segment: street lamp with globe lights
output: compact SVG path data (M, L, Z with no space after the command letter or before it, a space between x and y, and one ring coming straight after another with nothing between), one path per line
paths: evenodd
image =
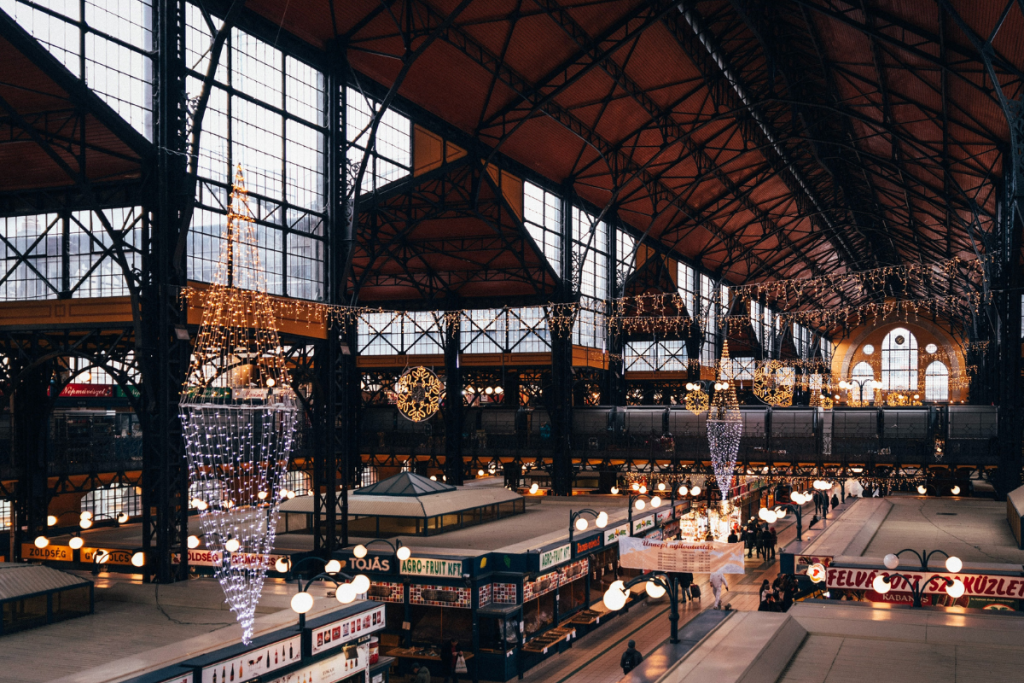
M323 571L309 578L304 585L301 576L295 576L299 590L292 599L290 604L293 611L299 614L299 631L303 630L305 623L305 615L313 607L314 601L313 597L308 591L311 585L319 579L326 579L334 583L336 587L335 598L342 604L348 604L354 601L359 594L365 594L370 588L370 579L362 574L353 576L341 571L341 563L334 559L326 561L319 557L306 557L292 567L290 561L282 562L283 557L275 563L275 568L280 572L283 568L287 574L285 580L289 582L302 566L310 562L324 563Z
M772 524L779 520L784 518L788 512L793 512L796 516L796 530L797 532L796 541L802 541L802 510L798 501L804 501L803 495L796 493L790 496L795 504L789 504L781 503L777 504L771 509L764 507L760 508L758 515L760 519L768 524Z
M575 556L575 550L573 546L574 531L585 532L589 526L589 522L584 515L594 516L596 525L599 529L603 529L607 526L609 519L607 512L603 511L598 512L592 509L585 509L574 512L570 510L569 541L572 556Z
M352 550L353 556L359 559L363 559L367 556L369 546L376 544L383 544L388 546L392 551L400 562L408 560L411 556L411 551L408 547L403 545L401 541L397 539L394 544L384 539L374 539L365 543L354 546Z
M614 612L622 609L627 602L629 588L642 582L646 582L645 590L652 599L659 599L668 593L670 600L670 642L674 644L679 643L678 630L679 613L678 608L678 581L675 574L656 571L652 571L640 575L632 579L628 583L618 580L612 583L604 595L603 602L606 608Z
M892 587L892 580L898 578L904 581L910 589L913 602L912 606L916 608L922 607L923 588L920 582L920 577L909 577L900 573L882 574L875 577L872 583L872 588L879 594L886 594ZM956 600L965 593L965 586L962 580L958 578L939 577L944 584L947 594Z
M912 549L904 549L894 553L887 554L883 559L883 563L887 569L893 570L900 566L900 555L909 552L916 556L920 563L920 567L921 571L928 571L928 562L933 555L940 554L946 557L945 566L946 570L951 573L956 574L962 570L963 564L961 559L956 556L952 556L942 550L934 550L929 552L925 550L919 552Z
M660 507L663 501L661 497L656 495L648 496L645 487L640 487L640 493L630 494L628 498L628 512L629 534L632 535L632 529L633 513L634 509L638 511L643 511L647 505L645 498L649 498L652 510Z

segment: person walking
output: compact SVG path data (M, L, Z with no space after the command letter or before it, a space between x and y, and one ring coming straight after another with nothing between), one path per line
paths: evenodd
M679 574L679 580L678 582L681 589L681 599L683 603L685 603L692 599L690 595L690 587L694 579L693 574L689 572L684 572Z
M627 674L634 669L638 667L643 660L642 654L636 649L634 640L629 640L627 650L621 655L620 664L624 674Z
M711 575L709 583L710 583L715 599L712 609L721 609L722 591L723 587L727 591L729 591L729 587L727 583L722 570L719 570Z
M450 680L454 683L458 683L458 673L456 670L456 664L462 653L459 647L459 642L457 638L451 638L449 642L441 648L441 661L442 673L444 677L444 683L446 683Z
M771 558L773 561L776 557L776 547L778 544L778 537L775 527L770 527L769 532L768 539Z
M412 669L414 677L413 678L412 683L431 683L431 679L429 670L426 666L417 662L413 664Z
M831 500L831 504L833 509L837 508L839 506L840 502L838 496L834 493Z

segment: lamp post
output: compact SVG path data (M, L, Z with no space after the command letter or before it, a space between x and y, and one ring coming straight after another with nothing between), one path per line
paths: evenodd
M411 556L411 550L402 544L401 540L397 540L393 543L385 539L378 539L369 540L364 544L358 544L352 548L353 556L359 559L365 558L368 552L368 547L374 544L385 544L390 548L400 562L408 560Z
M889 569L896 569L900 565L899 557L901 554L909 552L915 555L920 563L920 569L923 571L928 571L928 562L933 555L940 554L946 557L945 566L946 570L954 574L959 573L962 569L963 564L959 557L953 556L942 550L936 550L930 551L922 550L921 552L911 549L904 549L897 552L886 555L883 559L883 564Z
M305 615L312 608L314 599L308 592L309 587L316 581L324 577L336 585L336 598L340 604L348 604L355 600L356 596L367 591L369 587L369 580L366 576L361 574L354 577L339 571L332 572L325 571L312 577L304 585L300 577L296 582L300 589L292 599L290 604L293 611L299 615L299 631L303 630L305 626ZM338 577L350 580L346 582L339 581ZM330 562L337 563L336 559Z
M608 523L608 514L603 511L598 512L592 509L585 509L574 512L570 510L569 539L571 557L575 557L575 551L572 545L575 530L582 532L588 528L589 522L583 515L589 515L594 517L596 526L600 529L604 529Z
M852 378L849 380L839 381L839 388L852 392L855 385L859 391L859 400L862 405L866 403L864 396L864 388L871 390L871 397L872 405L874 402L874 390L882 386L872 378L858 379Z
M128 513L122 512L116 515L104 514L97 514L87 511L82 511L79 516L78 530L74 532L68 544L73 550L80 550L84 545L84 540L81 535L82 531L92 528L96 522L106 519L113 521L113 526L118 527L129 520ZM75 513L67 511L58 515L47 515L47 527L55 527L64 516ZM40 549L47 547L50 542L50 537L41 534L34 539L33 544Z
M911 578L901 573L894 573L887 575L880 575L875 578L872 584L873 589L880 594L885 594L892 588L892 578L899 578L906 582L910 588L913 602L912 606L916 608L922 608L923 589L920 583L920 578L916 576L911 584ZM965 587L960 579L951 579L947 577L940 577L944 583L947 594L955 599L964 595Z
M649 498L652 509L660 507L662 500L658 495L649 496L646 492L646 487L640 487L642 492L634 494L631 493L628 498L628 521L630 529L629 532L632 536L632 530L633 512L634 508L639 511L643 510L646 506L645 498Z
M628 596L628 589L641 582L647 581L646 590L649 596L656 599L662 597L668 591L670 599L670 642L674 644L679 643L678 632L678 622L679 618L678 605L678 582L675 576L668 573L657 571L652 571L640 575L625 583L621 581L614 581L604 595L604 604L610 611L618 611L624 606Z
M797 542L802 541L802 511L800 505L804 499L802 494L795 493L790 496L797 504L777 504L771 509L763 507L759 510L758 517L768 524L773 524L778 520L784 518L786 512L793 512L796 516Z

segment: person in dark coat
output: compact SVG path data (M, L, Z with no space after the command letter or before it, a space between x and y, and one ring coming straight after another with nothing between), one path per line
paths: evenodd
M730 544L737 543L738 539L735 529L732 529L726 541Z
M620 660L620 665L625 675L639 666L643 659L642 654L636 649L634 640L629 640L627 649L623 654Z
M462 654L457 638L451 638L449 642L442 646L440 655L442 672L444 679L444 683L446 683L450 680L454 683L458 683L458 674L455 669L458 656Z
M776 531L774 527L770 527L768 534L768 547L770 551L770 557L774 560L776 556L776 547L778 543L778 536Z
M769 611L769 605L768 600L772 593L772 590L768 580L766 578L762 583L759 593L759 604L758 611L764 612L765 611Z
M833 494L831 501L832 508L834 509L838 507L840 503L840 501L837 495Z
M754 546L754 531L749 527L745 527L742 532L742 538L746 551L746 557L751 559Z
M681 591L681 601L685 603L691 599L690 594L690 586L692 585L694 578L692 573L688 572L679 573L678 581Z

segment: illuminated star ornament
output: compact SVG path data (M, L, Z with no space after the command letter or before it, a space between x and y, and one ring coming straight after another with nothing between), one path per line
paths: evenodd
M256 606L260 597L275 536L281 496L298 415L298 404L290 383L271 300L266 291L266 278L259 261L256 233L248 205L243 175L239 165L236 174L217 271L203 302L203 316L179 405L189 469L191 505L199 510L199 519L207 546L219 561L214 572L242 629L242 641L248 645L252 638Z
M398 409L403 416L414 422L420 422L430 419L438 412L444 391L443 385L434 372L424 367L414 367L403 373L396 383L395 388Z
M706 426L712 464L723 502L727 499L732 483L743 427L731 370L732 366L729 356L728 342L724 341L720 365L721 369L709 410Z

